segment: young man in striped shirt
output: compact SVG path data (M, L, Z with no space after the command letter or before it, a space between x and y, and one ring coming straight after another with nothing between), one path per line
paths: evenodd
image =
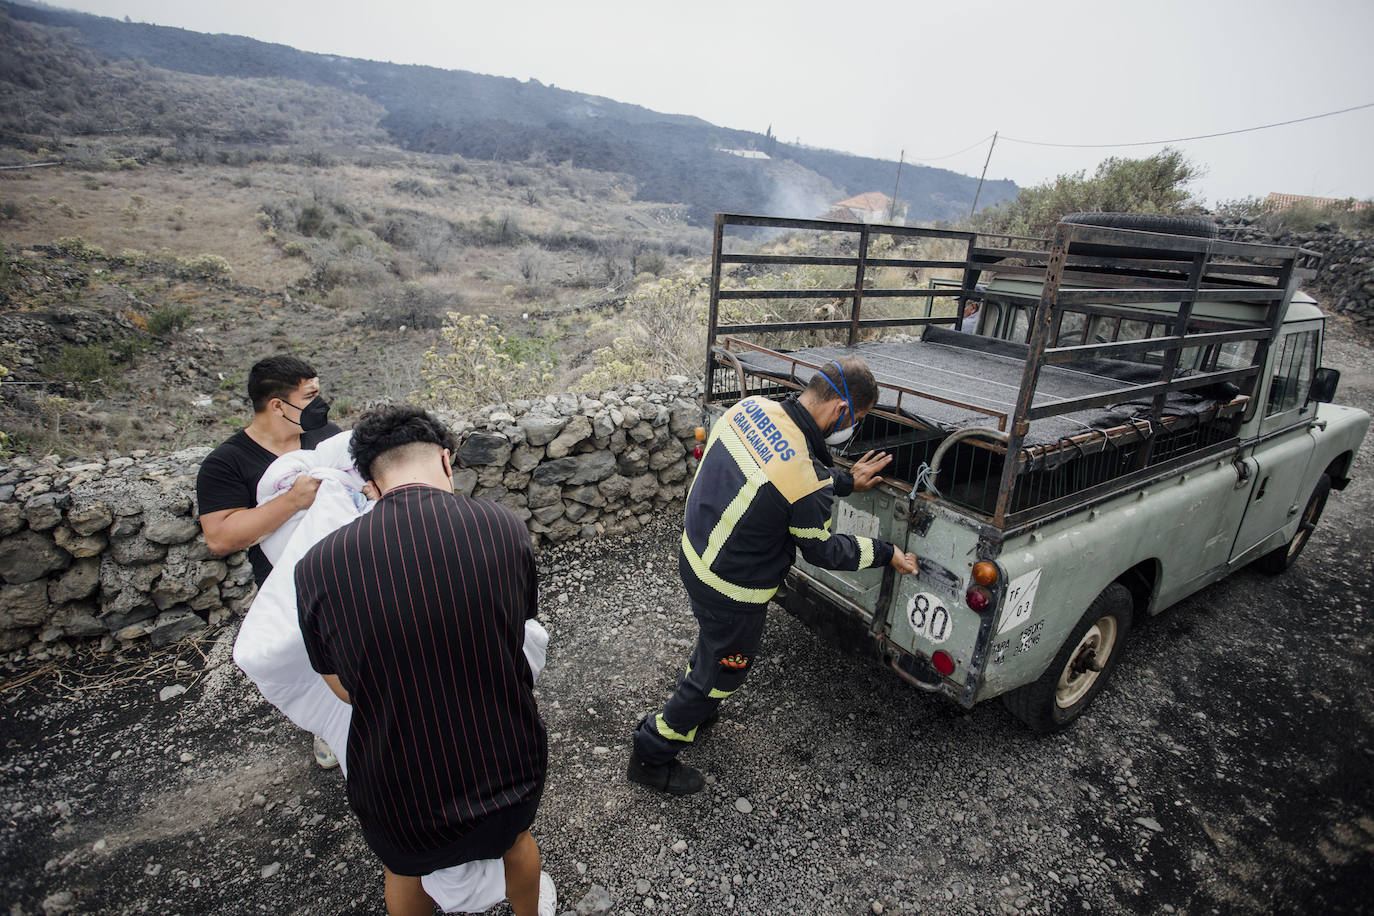
M451 455L457 445L444 425L419 408L398 405L364 414L353 431L351 451L359 472L382 493L373 511L327 536L302 558L295 570L300 626L312 666L353 710L347 747L349 800L368 843L384 863L386 904L391 916L430 915L434 904L421 887L420 875L479 859L504 859L507 895L516 916L551 915L555 906L552 883L540 870L540 852L529 831L541 797L547 768L547 736L533 696L533 676L522 650L525 621L537 613L537 580L529 534L520 518L503 506L453 493Z

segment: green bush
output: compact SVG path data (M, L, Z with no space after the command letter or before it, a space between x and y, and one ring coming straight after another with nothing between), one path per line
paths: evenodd
M191 314L191 308L183 306L162 305L153 311L147 320L148 332L156 337L162 337L174 332L183 330L188 322Z
M1111 157L1102 162L1090 179L1084 171L1059 176L1051 182L1024 189L1013 200L980 211L973 223L979 231L1037 237L1048 237L1058 221L1067 213L1094 211L1154 213L1196 213L1201 203L1185 185L1203 173L1178 150L1166 148L1149 158L1136 160Z
M68 236L59 238L55 242L56 247L68 256L81 260L87 260L105 257L105 251L98 246L88 245L81 236Z
M227 259L219 255L211 254L203 254L190 257L178 258L176 262L180 270L194 277L209 278L224 276L230 273L232 269Z
M302 235L309 237L321 236L326 238L329 233L326 210L320 205L312 202L305 205L296 220L296 229Z
M16 221L22 218L22 209L18 202L10 200L0 201L0 220L11 221Z
M109 352L104 346L96 344L76 345L69 344L62 347L58 354L49 361L46 367L46 374L60 381L74 384L82 394L103 389L113 381L114 365Z
M450 313L441 332L443 343L426 352L421 370L423 400L442 408L461 410L521 398L535 397L545 393L553 381L554 363L550 356L552 348L528 354L485 315L464 315Z

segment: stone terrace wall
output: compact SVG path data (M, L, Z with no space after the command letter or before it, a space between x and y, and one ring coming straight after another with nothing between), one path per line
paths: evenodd
M0 650L40 658L70 654L73 642L99 639L104 652L144 638L163 645L245 612L256 593L245 551L222 558L210 553L200 533L195 503L195 476L208 448L192 448L161 457L137 451L128 456L72 461L16 459L0 468ZM454 479L457 491L502 502L526 520L536 544L635 531L657 513L678 511L695 467L694 430L703 422L697 386L684 377L672 378L596 395L563 395L484 408L471 417L445 417L460 439Z
M1323 260L1316 277L1305 289L1330 311L1348 316L1355 324L1368 331L1374 331L1374 239L1342 233L1324 223L1311 232L1299 233L1285 232L1274 234L1255 225L1233 222L1222 225L1221 237L1239 241L1302 247L1321 253Z

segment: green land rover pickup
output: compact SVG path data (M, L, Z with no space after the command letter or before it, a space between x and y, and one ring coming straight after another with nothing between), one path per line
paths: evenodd
M904 227L721 214L716 218L704 401L709 416L744 397L783 397L802 388L816 369L841 355L859 354L875 372L881 395L839 462L879 449L894 455L881 486L837 500L833 530L888 539L919 556L920 574L898 578L890 568L837 573L797 561L778 600L819 631L872 648L903 680L966 707L999 695L1014 715L1035 731L1050 732L1071 723L1103 688L1139 615L1155 614L1247 563L1278 574L1299 558L1332 489L1343 489L1370 419L1364 411L1332 403L1339 373L1320 367L1326 318L1298 285L1315 273L1320 256L1307 250L1219 241L1207 220L1079 213L1060 222L1052 239L1036 240Z

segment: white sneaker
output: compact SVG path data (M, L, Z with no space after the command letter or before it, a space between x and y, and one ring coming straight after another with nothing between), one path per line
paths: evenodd
M316 736L313 743L313 752L315 761L322 769L331 769L339 766L339 762L336 756L325 740Z
M540 876L538 904L537 912L539 916L555 916L557 901L556 889L551 877L547 872L541 871Z

